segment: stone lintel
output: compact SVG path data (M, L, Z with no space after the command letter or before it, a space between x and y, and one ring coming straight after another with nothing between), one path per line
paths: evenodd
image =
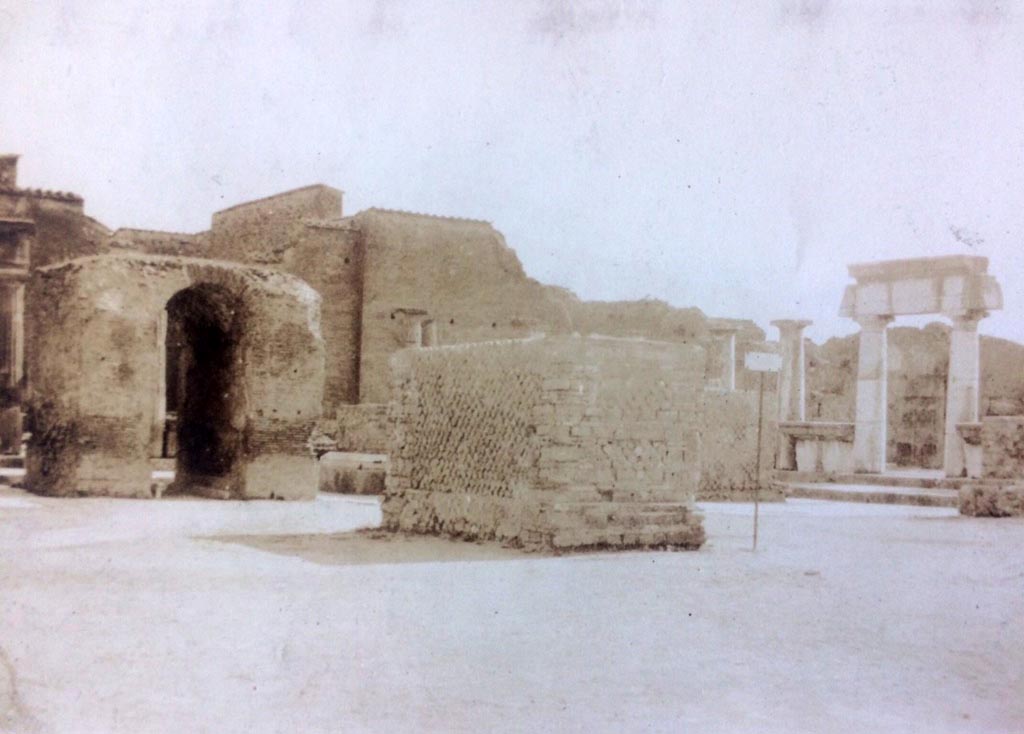
M35 222L31 219L15 218L0 218L0 232L4 233L11 232L21 232L34 233L36 228Z
M959 255L900 259L853 264L848 266L849 275L860 283L878 281L902 280L922 277L927 278L939 275L967 275L987 273L988 258L983 256Z
M1001 309L1003 304L1001 288L995 278L987 273L988 260L984 256L956 256L896 260L848 266L850 273L857 283L846 287L839 314L848 317L942 314L952 318L965 315Z

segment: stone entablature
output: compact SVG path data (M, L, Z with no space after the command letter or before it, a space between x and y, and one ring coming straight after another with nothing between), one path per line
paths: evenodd
M840 310L840 315L856 319L863 317L886 317L937 313L951 316L1002 309L1002 292L996 279L987 273L988 259L980 256L948 256L942 257L909 259L849 265L849 274L857 281L855 285L847 286Z
M861 327L858 358L855 434L853 455L855 472L878 473L885 471L887 440L887 327L896 316L936 313L950 318L953 322L947 383L943 457L943 470L948 477L961 477L969 473L967 449L958 430L958 424L978 422L980 397L979 322L991 310L1002 308L1002 295L998 283L987 273L988 259L982 256L949 256L898 260L849 266L850 275L858 282L847 287L839 314L855 319Z

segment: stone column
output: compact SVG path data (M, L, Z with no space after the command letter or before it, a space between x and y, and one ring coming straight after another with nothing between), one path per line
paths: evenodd
M4 394L3 401L0 405L0 452L18 454L21 448L22 428L21 411L19 395L23 371L24 349L24 285L18 282L5 282L0 287L0 367Z
M721 357L723 361L721 377L722 389L728 392L733 392L736 388L736 328L712 328L711 333L718 338L721 349Z
M813 322L804 320L777 320L770 323L779 329L779 338L782 354L782 363L778 378L778 401L777 418L779 422L801 422L805 420L805 356L803 336L803 330ZM780 433L776 464L779 469L795 470L795 448L791 439Z
M985 312L973 311L953 318L953 328L951 333L947 388L944 451L944 472L947 477L959 477L965 474L965 454L962 441L957 431L957 424L978 422L979 418L979 404L980 370L978 325Z
M780 422L805 421L805 354L803 336L803 330L813 322L804 320L777 320L770 323L779 329L782 354L782 364L779 376L778 395L778 418Z
M853 454L854 470L859 473L881 473L885 471L887 439L887 326L892 320L892 316L863 316L856 319L860 326L858 366L856 389L856 409Z
M438 346L438 334L437 325L434 320L427 320L422 323L422 346L427 347Z
M423 343L422 332L422 320L415 318L410 318L407 324L406 343L407 347L417 348L421 347Z

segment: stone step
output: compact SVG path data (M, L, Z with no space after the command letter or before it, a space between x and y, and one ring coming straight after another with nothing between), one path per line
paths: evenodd
M25 461L24 456L7 454L3 455L0 455L0 468L7 469L23 469L25 465Z
M925 489L939 489L956 490L968 483L977 483L978 480L971 480L964 478L951 478L940 476L934 472L920 474L908 473L864 474L840 474L826 475L807 472L776 470L774 474L775 481L786 484L825 484Z
M610 548L620 549L627 548L664 548L668 547L697 548L703 543L705 536L701 525L692 521L687 525L681 525L668 528L650 526L626 529L560 529L552 536L552 546L558 551Z
M597 530L611 529L668 528L683 526L692 521L695 509L684 503L636 503L590 502L588 503L556 503L549 506L547 512L552 523L559 527L584 527Z
M820 482L777 483L787 497L861 503L890 504L941 507L959 507L959 493L956 489L934 488L922 488L860 484L847 484Z

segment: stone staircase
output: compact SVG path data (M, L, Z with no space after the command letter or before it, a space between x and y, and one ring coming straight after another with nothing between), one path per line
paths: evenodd
M545 508L548 526L553 528L552 547L560 550L610 547L663 548L697 548L704 542L704 535L700 513L692 505L682 502L606 502L556 503Z

